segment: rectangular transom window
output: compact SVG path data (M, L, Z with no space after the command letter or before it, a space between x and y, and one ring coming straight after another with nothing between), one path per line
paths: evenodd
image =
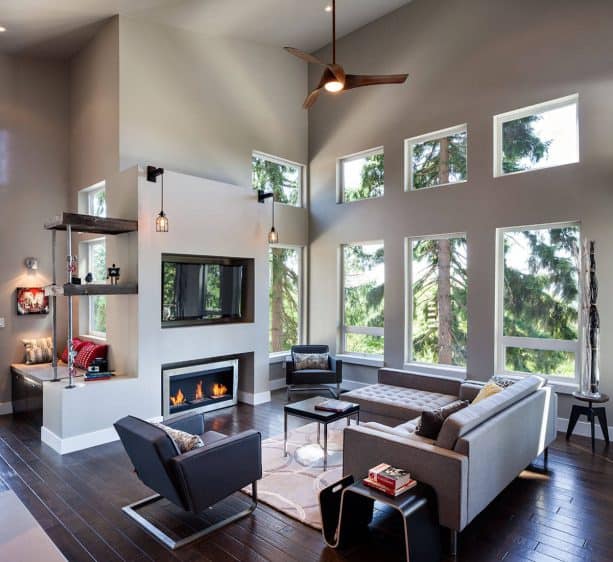
M467 180L467 126L465 124L457 126L412 138L405 140L405 190L415 190L463 182Z
M341 348L343 352L351 354L384 356L384 246L382 242L366 242L358 244L348 244L341 247L342 312L341 335Z
M252 152L252 185L255 190L262 190L267 193L274 193L274 202L301 207L305 169L303 165L259 152Z
M580 230L577 224L556 225L499 229L498 234L497 314L498 329L497 372L517 374L535 373L561 379L576 380L580 361L578 325L579 315Z
M269 335L269 350L271 354L289 351L292 346L300 343L303 323L302 319L303 253L302 247L288 247L277 246L269 248L270 285L269 294L269 314L270 318Z
M408 348L408 361L418 363L466 367L467 317L467 247L465 234L451 234L438 236L407 239L407 300L409 304L407 333L409 337Z
M499 176L579 162L578 94L494 116L494 175Z
M105 283L107 274L106 263L106 246L105 239L97 239L86 242L87 246L87 266L88 272L91 272L93 277L92 283ZM106 337L106 308L107 300L105 296L97 295L88 297L88 334L99 337Z
M89 215L100 217L107 217L106 204L106 194L105 185L103 182L102 185L86 191L87 197L87 210Z
M383 147L379 147L337 159L337 200L340 203L350 202L384 196L384 154Z

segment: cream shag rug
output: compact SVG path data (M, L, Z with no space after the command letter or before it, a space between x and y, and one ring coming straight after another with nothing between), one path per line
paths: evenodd
M317 443L317 424L313 423L291 430L288 434L287 457L283 457L283 435L275 436L262 441L263 478L258 483L258 500L287 515L311 527L320 530L322 526L318 500L319 491L340 479L342 475L342 432L347 425L345 419L328 425L328 457L327 470L323 472L323 449ZM251 490L250 486L242 491L249 494ZM323 447L323 424L320 442Z

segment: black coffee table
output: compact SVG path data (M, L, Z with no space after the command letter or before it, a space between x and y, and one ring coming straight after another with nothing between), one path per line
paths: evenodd
M315 409L315 406L329 399L321 397L314 397L298 402L286 404L284 407L284 456L287 456L288 415L290 415L317 422L317 440L319 445L320 439L320 427L322 423L324 427L324 442L323 446L324 458L324 472L327 468L327 434L328 424L343 419L347 419L347 425L349 425L351 416L355 416L359 425L359 404L355 404L353 407L341 412L330 412Z

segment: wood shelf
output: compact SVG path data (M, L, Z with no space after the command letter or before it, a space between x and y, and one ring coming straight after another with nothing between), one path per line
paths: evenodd
M69 224L73 232L78 232L111 235L116 235L130 232L134 232L138 230L138 222L135 220L102 217L66 212L63 213L44 225L44 228L48 230L57 230L66 231Z
M64 296L70 296L93 295L113 295L138 294L138 285L134 283L121 283L116 285L108 284L84 284L80 285L72 284L64 284Z

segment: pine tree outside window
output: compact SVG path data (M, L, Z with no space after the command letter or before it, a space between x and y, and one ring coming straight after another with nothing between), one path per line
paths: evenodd
M438 236L416 238L407 240L407 283L406 288L408 345L407 346L407 362L429 365L445 366L453 370L465 370L467 355L467 246L465 234L450 234Z
M578 378L580 363L579 306L580 284L580 226L572 223L507 229L498 229L497 311L497 343L496 364L497 372L523 375L533 373L564 381L575 382Z
M384 246L382 242L366 242L358 244L349 244L341 246L341 313L342 317L340 350L346 354L380 357L384 356Z
M578 94L512 111L494 116L494 176L502 176L579 162Z
M87 270L92 273L93 279L92 283L105 283L107 274L106 263L106 249L105 238L87 241ZM106 338L106 308L107 300L105 296L97 295L88 297L88 334L94 336L101 338Z
M412 138L405 140L405 190L416 190L459 183L467 181L467 126L465 124L457 126Z
M96 186L87 190L86 192L87 198L87 211L89 215L100 217L107 217L106 204L106 191L104 181L100 186Z
M252 155L252 186L254 190L262 190L266 193L274 193L275 202L299 207L303 206L303 190L305 169L303 165L274 156L254 151Z
M384 156L383 147L379 147L337 159L337 200L339 204L384 196Z
M270 280L269 299L269 353L273 355L288 352L292 346L301 343L302 327L302 294L303 247L275 246L270 248L269 253Z

